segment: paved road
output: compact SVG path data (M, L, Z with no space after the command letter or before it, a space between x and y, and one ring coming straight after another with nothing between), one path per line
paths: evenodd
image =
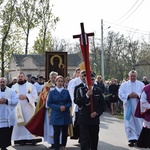
M98 146L98 150L144 150L146 149L137 148L133 147L133 148L128 147L128 143L126 137L124 129L124 125L123 120L121 120L112 115L107 112L106 112L101 116L100 133L100 138ZM42 142L34 146L30 145L24 146L12 146L7 149L9 150L48 150L50 145L44 142ZM79 145L77 140L70 140L68 137L67 149L70 150L80 150Z

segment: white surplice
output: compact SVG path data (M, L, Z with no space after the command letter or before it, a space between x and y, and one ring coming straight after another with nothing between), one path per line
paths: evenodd
M76 111L77 113L78 111L78 107L74 102L74 91L76 86L82 83L82 79L81 81L80 77L78 77L73 79L69 82L68 87L69 88L67 88L70 94L70 95L72 102L72 109L73 123L74 121L75 117L74 119L75 115L74 117Z
M130 100L127 100L128 96L131 92L135 92L140 97L142 90L144 86L144 84L140 81L136 80L135 82L131 82L129 79L129 81L122 83L122 84L119 89L119 98L123 101L124 111L124 117L125 129L128 141L131 140L137 140L140 134L142 127L142 125L143 119L139 118L136 118L134 115L138 102L138 99L136 98L130 98ZM131 115L128 121L126 118L126 116L129 110L128 111L129 105L129 101L131 101Z
M140 106L141 114L145 113L147 110L150 110L150 104L147 100L147 96L145 92L146 91L143 91L140 98ZM150 121L146 121L144 118L143 123L143 127L145 128L149 128L150 130Z
M35 83L34 84L34 85L37 91L37 93L40 93L41 92L43 87L44 87L44 84L40 84L37 82Z
M10 89L11 88L6 87L5 91L3 92L0 91L0 99L3 98L7 99L8 100L8 104L0 104L0 128L4 127L8 127L16 125L15 124L15 113L14 109L18 102L18 97L14 90Z
M11 87L13 88L18 95L22 94L27 96L28 100L27 99L23 100L19 100L21 107L23 115L25 122L26 124L34 114L35 110L35 101L37 98L38 97L37 92L33 84L32 84L28 82L24 83L26 84L20 85L17 83ZM22 140L29 140L39 138L37 137L36 137L29 132L24 126L25 125L17 125L17 123L16 123L13 130L12 139L13 141Z
M50 116L50 110L47 105L47 101L48 97L47 95L45 110L45 114L44 118L45 116L44 121L44 141L50 144L54 144L54 135L53 126L49 124ZM50 87L50 91L54 90L55 86L56 85L52 83L50 84L54 87Z
M38 95L39 95L39 94L42 90L44 86L44 84L42 84L42 85L37 82L35 83L34 84L34 85L37 91ZM38 100L38 98L37 98L35 102L39 101Z

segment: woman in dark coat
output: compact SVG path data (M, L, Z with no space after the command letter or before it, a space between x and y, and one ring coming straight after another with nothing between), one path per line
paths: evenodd
M112 115L115 115L116 113L117 106L118 96L118 92L119 86L117 84L115 79L112 79L111 81L111 85L109 86L110 100L110 106Z
M70 110L71 104L71 100L70 95L68 91L69 90L64 89L63 85L64 83L64 78L61 76L57 76L56 79L56 88L52 91L49 94L47 104L50 109L51 107L50 124L53 125L54 133L54 144L55 150L59 150L60 146L59 142L60 138L60 132L62 132L62 142L61 140L62 145L62 149L64 150L66 149L65 147L67 142L68 130L68 126L71 122Z

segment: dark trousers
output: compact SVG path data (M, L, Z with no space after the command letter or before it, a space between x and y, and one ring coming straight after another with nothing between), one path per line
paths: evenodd
M75 112L75 119L73 129L73 135L74 139L78 139L79 137L79 129L78 116L78 112Z
M13 127L13 126L9 127L6 127L0 128L0 148L5 148L11 145L11 138Z
M61 142L62 146L64 146L65 147L67 142L68 130L68 125L53 125L54 133L54 144L55 150L59 150L60 146L60 132L62 132L62 144Z
M99 131L99 124L95 124L97 125L79 125L80 127L80 138L81 150L97 150L97 148L99 136L98 137Z

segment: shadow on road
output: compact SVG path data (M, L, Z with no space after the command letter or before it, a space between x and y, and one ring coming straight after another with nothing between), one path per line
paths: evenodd
M115 117L117 116L112 116L109 112L105 112L100 118L100 128L107 129L109 128L110 124L118 123L121 124L125 121L122 120Z
M106 142L100 141L99 144L99 148L102 150L128 150L130 149L126 148L118 146L113 145Z
M113 145L109 143L101 141L99 142L99 146L98 146L100 150L148 150L144 148L132 147L125 148L120 146L115 146L115 144Z
M38 144L34 146L30 145L26 145L22 146L19 145L15 145L11 147L11 150L36 150L34 149L41 150L46 150L50 149L46 146L42 144ZM9 150L9 149L8 148L8 150Z
M77 147L67 147L67 150L80 150L80 144L75 144L73 145Z
M18 145L10 146L12 147L7 149L9 150L36 150L34 149L39 150L50 150L50 148L42 144L38 144L34 146L30 145L26 145L22 146ZM80 150L79 144L75 144L77 145L73 145L77 147L69 147L68 145L67 150ZM54 150L53 148L52 150Z
M67 150L80 150L80 148L79 147L75 148L77 147L67 147Z

